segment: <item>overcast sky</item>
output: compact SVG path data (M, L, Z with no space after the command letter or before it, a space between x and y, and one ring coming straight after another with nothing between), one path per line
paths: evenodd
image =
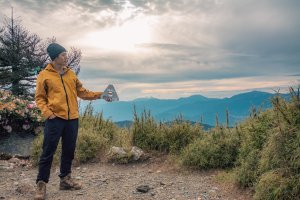
M277 90L284 91L290 86L298 86L300 81L300 0L294 0L122 0L95 0L91 1L79 0L56 0L50 1L42 0L38 1L30 0L0 0L0 25L3 26L3 17L11 15L11 9L13 5L15 17L19 16L23 24L31 33L35 33L43 39L49 38L54 36L60 44L68 49L73 46L81 49L83 56L81 62L81 70L79 77L86 88L96 91L103 91L107 84L114 84L121 100L129 100L143 97L168 98L178 98L198 94L210 97L229 97L235 94L252 90L269 91Z

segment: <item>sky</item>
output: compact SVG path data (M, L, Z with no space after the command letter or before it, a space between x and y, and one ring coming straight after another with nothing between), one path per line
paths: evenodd
M300 0L294 0L89 0L55 0L51 1L41 0L0 0L0 26L3 26L4 16L11 16L11 6L14 10L14 16L22 20L22 25L28 30L44 39L55 37L58 43L68 49L75 47L81 49L82 53L80 79L84 86L93 91L103 91L109 83L114 85L121 100L127 101L138 98L149 97L164 99L173 99L195 95L201 95L220 98L227 97L240 93L255 90L271 92L277 91L286 92L289 86L299 86L300 79Z

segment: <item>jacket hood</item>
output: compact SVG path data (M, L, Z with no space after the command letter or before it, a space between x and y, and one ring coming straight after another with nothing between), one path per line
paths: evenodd
M57 72L56 71L51 63L48 63L45 69L46 70L53 72ZM66 66L64 68L63 66L64 73L65 73L70 70L70 67Z

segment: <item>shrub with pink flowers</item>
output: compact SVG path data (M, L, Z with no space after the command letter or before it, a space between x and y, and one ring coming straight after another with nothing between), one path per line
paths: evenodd
M23 99L19 97L12 95L10 91L0 90L0 135L7 134L13 132L21 132L34 133L35 128L42 125L44 120L41 114L39 109L36 107L35 102L28 100Z

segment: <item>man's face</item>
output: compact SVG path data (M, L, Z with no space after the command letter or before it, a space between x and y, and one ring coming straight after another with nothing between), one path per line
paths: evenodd
M63 52L59 54L59 56L55 59L56 63L60 65L65 66L67 65L67 52Z

